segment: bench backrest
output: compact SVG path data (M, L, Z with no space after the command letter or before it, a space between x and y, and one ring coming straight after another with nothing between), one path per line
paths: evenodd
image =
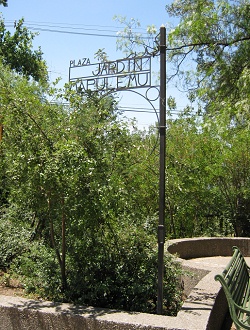
M240 310L239 312L236 305L246 307L247 302L249 297L249 278L248 267L243 256L241 252L237 247L233 247L234 252L232 257L230 261L222 273L222 274L215 276L215 279L220 281L225 293L226 297L228 301L230 312L232 319L239 317Z

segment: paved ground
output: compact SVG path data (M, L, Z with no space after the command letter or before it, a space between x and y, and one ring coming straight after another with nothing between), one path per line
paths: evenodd
M193 264L194 263L197 264L197 265L207 267L211 269L213 268L224 267L222 268L226 267L227 264L231 258L232 257L228 257L216 256L214 257L207 257L203 258L191 259ZM250 265L250 257L245 257L245 259L248 265Z

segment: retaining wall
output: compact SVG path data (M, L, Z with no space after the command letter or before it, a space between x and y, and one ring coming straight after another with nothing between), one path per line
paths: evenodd
M238 237L227 238L219 237L203 237L199 238L192 238L182 239L170 240L167 245L167 250L172 254L177 254L178 258L184 259L199 258L217 256L232 256L232 248L235 244L235 246L239 247L244 256L250 256L250 238Z

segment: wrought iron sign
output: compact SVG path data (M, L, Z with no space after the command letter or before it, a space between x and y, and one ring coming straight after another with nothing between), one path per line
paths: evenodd
M91 63L89 58L84 58L77 61L73 60L70 61L69 74L69 81L75 83L76 89L86 90L109 91L109 90L116 91L120 91L141 88L147 88L152 87L151 82L151 56L147 55L148 56L141 56L130 58L121 59L114 61L109 61L97 63Z
M77 61L74 60L70 61L69 74L69 81L75 83L76 89L85 91L90 90L104 92L111 91L131 91L144 97L151 105L157 115L153 102L159 100L160 112L159 124L160 148L159 191L159 214L158 237L158 282L157 305L157 314L163 314L163 289L164 257L165 227L164 225L165 215L165 176L166 124L166 29L163 25L160 29L160 43L158 49L160 57L160 86L152 86L151 67L151 58L157 53L149 54L146 50L144 56L140 56L130 57L114 61L106 61L92 64L89 58L83 58ZM150 97L149 95L152 90L157 90L156 97ZM135 91L139 88L141 92Z

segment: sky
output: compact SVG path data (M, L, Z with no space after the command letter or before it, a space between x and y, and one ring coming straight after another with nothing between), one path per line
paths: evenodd
M94 55L98 49L104 48L110 60L115 60L126 57L123 53L117 50L117 32L122 30L124 26L113 19L115 15L126 17L128 21L132 18L140 20L141 28L138 32L146 33L147 26L154 24L158 30L162 24L166 26L170 21L164 6L172 1L167 0L163 1L159 0L150 1L146 0L109 0L105 1L101 0L66 0L8 0L8 7L1 6L0 10L5 21L6 27L11 31L13 31L15 21L24 18L26 26L33 32L39 32L33 43L35 49L41 46L49 71L50 80L53 81L58 77L62 78L61 84L68 81L70 61L88 57L91 63L95 63ZM145 104L144 100L133 93L126 93L119 95L119 104L121 108L134 111L126 111L124 114L129 117L135 117L140 128L146 128L157 120L155 113L152 110L151 104ZM168 95L175 95L176 92L171 85L167 89ZM134 108L150 110L150 112L135 112ZM157 61L155 64L155 71L159 70ZM154 108L158 108L157 104Z

